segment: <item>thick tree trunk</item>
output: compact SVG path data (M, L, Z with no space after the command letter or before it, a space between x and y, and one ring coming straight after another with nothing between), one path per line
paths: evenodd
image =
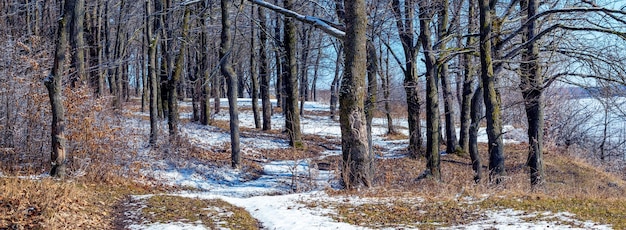
M287 69L284 69L283 79L284 91L286 95L285 100L284 115L285 113L285 125L290 141L290 146L297 148L303 148L303 145L300 124L300 117L298 105L298 86L296 46L296 29L295 20L292 18L285 18L285 30L284 43L287 56ZM284 3L286 9L292 9L293 5L293 0L285 0Z
M425 155L427 160L427 169L426 176L431 177L437 181L441 181L440 164L439 140L440 132L439 121L440 117L439 110L439 99L438 90L439 80L435 69L436 67L436 59L432 47L430 25L430 17L431 19L433 14L429 13L429 9L425 2L419 2L420 16L420 34L419 36L424 50L426 73L426 112L427 134L426 151Z
M53 67L50 74L44 81L44 83L48 91L51 107L52 116L51 127L51 163L52 167L50 171L51 176L60 178L64 178L66 173L66 140L64 134L65 123L64 108L62 97L62 80L64 72L65 53L68 45L67 20L65 13L70 14L72 9L66 6L65 12L58 21L57 35Z
M489 155L489 180L498 184L502 182L502 178L505 176L503 142L502 139L502 123L500 102L499 95L495 85L495 78L493 70L492 55L492 44L491 40L492 32L492 19L494 10L490 4L490 0L479 0L480 22L480 50L481 72L481 77L484 93L484 100L486 112L487 128Z
M239 126L239 122L237 102L237 77L229 61L226 60L221 62L221 72L225 77L227 81L227 93L229 104L230 127L231 141L231 166L234 168L240 168L242 163L241 160L240 145L239 136L240 138ZM232 51L231 42L229 11L232 3L228 0L221 0L221 21L222 27L220 49L219 55L221 60L228 57Z
M363 186L369 187L372 185L373 171L373 162L374 158L369 146L367 135L367 125L364 112L366 65L366 37L367 21L365 0L347 0L345 3L345 14L346 36L344 41L345 45L345 69L341 84L340 97L340 123L342 134L342 148L343 164L342 179L348 189Z
M543 131L544 127L543 96L543 80L538 61L538 48L535 42L530 42L521 54L522 58L522 63L520 64L521 80L520 85L522 92L528 124L528 134L529 148L527 165L530 167L530 178L531 186L535 188L543 184L545 176L543 164ZM522 42L532 41L536 34L535 21L527 21L527 19L535 16L537 10L538 4L536 0L520 0L520 8L527 9L526 13L526 17L523 21L526 25Z
M266 33L268 30L265 11L263 7L258 7L259 22L261 27L260 34L260 46L259 53L260 64L259 68L260 82L260 92L262 103L263 125L262 130L271 130L271 125L272 107L270 99L270 84L269 67L267 53L267 35Z

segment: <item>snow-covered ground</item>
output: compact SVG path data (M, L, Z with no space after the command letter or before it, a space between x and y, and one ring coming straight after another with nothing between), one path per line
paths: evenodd
M263 175L255 180L242 179L242 172L226 167L207 166L201 162L186 162L183 166L163 160L154 160L153 167L148 167L142 172L164 184L188 187L193 189L172 195L210 199L218 198L237 206L243 207L267 229L366 229L362 227L338 222L329 217L334 211L328 208L316 207L309 207L303 204L307 202L341 202L347 200L356 203L370 202L369 198L328 196L323 189L331 187L336 180L336 172L320 170L310 165L307 159L298 161L271 161L263 163ZM541 214L551 218L538 222L529 222L524 219L524 215L535 215L512 210L494 210L486 214L486 218L464 226L456 226L449 229L485 229L489 228L504 229L573 229L568 225L559 225L559 220L572 222L571 214L565 213ZM226 145L230 141L228 133L216 128L191 124L183 124L180 131L189 138L194 145L207 148ZM339 124L325 116L306 115L301 120L303 133L314 134L330 138L340 139ZM244 154L254 155L258 149L281 149L288 148L288 142L269 135L262 135L251 138L241 137L241 147ZM397 149L406 147L407 141L387 141L382 136L386 131L385 120L375 119L373 129L374 144L383 147L384 157L404 157L400 155L387 154ZM132 229L206 229L206 227L198 224L172 223L166 224L151 223L143 225L136 223L128 227ZM240 111L240 126L253 127L252 111ZM328 106L321 103L307 102L304 110L328 111ZM273 129L282 129L284 123L282 115L277 114L272 117ZM579 222L586 229L610 229L610 227L589 222ZM399 119L394 121L399 130L407 131L406 120ZM250 99L239 99L239 106L250 107ZM219 120L228 120L227 110L214 117ZM508 133L524 133L524 131L507 126ZM135 125L146 126L147 121L137 120L129 123ZM341 153L337 150L329 150L321 155L336 155ZM293 180L299 175L311 179L307 181ZM487 141L483 129L479 141ZM523 140L505 138L507 142L518 142ZM298 192L298 186L305 186L304 192ZM147 196L137 196L133 199L144 200ZM224 98L222 105L227 105ZM191 106L184 103L180 106ZM181 114L187 117L191 114ZM510 135L515 138L520 135Z

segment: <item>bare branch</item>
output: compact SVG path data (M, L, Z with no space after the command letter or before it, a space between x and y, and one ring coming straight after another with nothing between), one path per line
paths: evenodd
M291 10L268 3L262 0L249 0L253 3L281 14L287 17L291 17L295 19L304 23L312 25L316 28L320 29L330 35L337 38L342 39L345 37L345 32L337 28L339 24L330 23L326 20L321 19L313 16L303 15L300 14Z

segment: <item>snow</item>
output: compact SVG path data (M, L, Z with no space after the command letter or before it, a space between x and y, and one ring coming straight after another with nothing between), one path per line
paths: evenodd
M294 161L262 161L263 173L260 178L253 180L245 180L242 172L226 166L209 166L201 162L174 162L168 159L154 159L149 162L151 166L143 169L142 173L164 184L193 188L173 195L206 199L220 199L245 209L267 229L368 229L336 221L328 216L335 212L329 208L308 206L304 203L347 202L354 205L370 202L385 202L379 199L339 196L330 196L323 190L332 187L337 180L337 172L321 170L310 165L310 159ZM538 214L527 214L511 209L486 211L486 218L467 225L450 227L449 229L484 229L488 228L505 229L573 229L569 226L560 224L553 219L534 222L524 220L525 216ZM194 145L208 149L222 147L230 142L229 132L213 127L188 123L181 126L181 132ZM340 129L337 121L331 120L326 116L306 115L301 118L302 130L304 134L315 134L331 139L340 140ZM405 157L399 150L406 147L408 140L386 140L382 137L386 132L386 119L374 119L372 131L374 144L383 149L381 158L398 158ZM241 147L245 157L255 156L259 149L271 150L290 148L287 141L274 136L258 134L251 137L241 136ZM173 229L208 229L200 224L176 223L160 223L138 224L129 225L129 229L148 229L152 230ZM580 224L586 229L610 229L610 227L589 222L576 222L569 213L557 213L544 215ZM505 126L505 143L515 143L523 141L523 130L510 126ZM241 127L255 127L251 111L242 110L239 115ZM306 102L305 111L329 111L328 105L314 102ZM283 129L284 121L282 114L274 114L272 118L272 129ZM396 119L394 122L398 130L408 136L408 125L405 119ZM333 146L334 150L328 150L321 153L322 157L342 154L339 146ZM226 109L213 117L218 120L229 120ZM239 107L250 107L251 103L250 99L238 99ZM485 128L480 128L478 141L487 142ZM146 121L131 121L129 125L146 126ZM150 196L134 196L138 200L145 199ZM227 99L221 99L222 106L227 106ZM182 102L181 106L190 106L189 102ZM191 117L189 113L180 116ZM415 197L416 203L422 198ZM147 114L136 114L142 116Z
M600 230L605 229L611 229L610 226L604 225L599 225L588 221L583 222L570 218L574 216L573 214L565 212L553 213L549 212L539 213L525 213L521 211L510 209L503 209L505 210L487 211L486 212L487 219L477 221L463 226L457 226L444 229L463 229L467 230L500 229L596 229ZM560 224L564 221L583 226L583 228L578 228ZM539 214L541 214L540 221L529 222L523 219L525 218L537 218Z

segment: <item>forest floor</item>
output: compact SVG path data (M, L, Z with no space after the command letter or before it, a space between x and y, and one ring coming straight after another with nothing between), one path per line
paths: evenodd
M446 154L442 156L442 182L415 179L425 170L425 160L407 157L406 120L394 119L399 134L387 135L386 122L381 117L374 120L373 141L376 154L374 187L350 192L341 190L339 185L340 135L338 121L330 119L328 105L307 101L301 121L306 148L300 151L289 148L287 138L282 132L284 120L278 109L272 117L272 131L260 131L255 128L249 100L240 99L241 147L245 165L239 170L230 169L230 142L227 110L224 106L215 116L211 127L188 122L192 116L190 102L181 102L181 138L168 141L165 121L161 123L162 139L157 146L148 147L148 115L141 112L136 100L126 105L119 128L124 131L130 157L114 166L101 167L98 182L78 176L65 181L54 180L45 175L0 175L0 229L305 229L596 229L626 229L626 183L622 176L606 172L601 166L593 165L580 157L580 152L567 151L554 147L547 148L545 156L546 182L539 190L531 191L525 165L527 148L522 130L509 126L505 138L506 167L507 175L504 183L496 185L486 182L474 183L469 157L462 154ZM486 144L480 143L483 164L487 164ZM487 142L483 129L480 141Z

